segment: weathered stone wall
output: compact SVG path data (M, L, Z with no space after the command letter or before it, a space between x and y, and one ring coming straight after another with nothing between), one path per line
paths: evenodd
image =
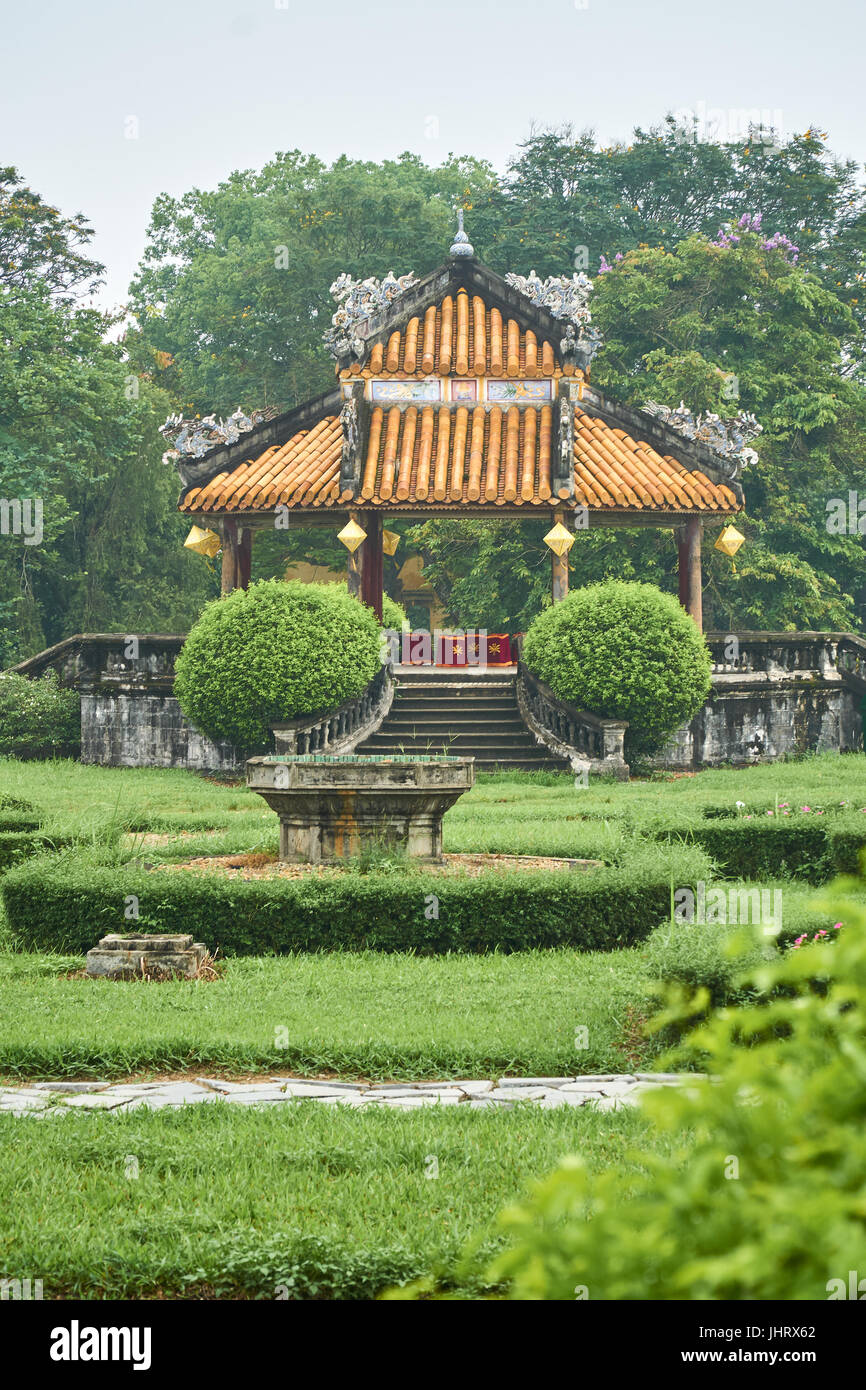
M862 697L846 687L782 687L770 685L742 689L719 687L714 681L714 689L707 704L690 723L679 728L657 761L656 766L684 770L708 765L752 763L811 752L832 751L847 752L862 749L863 733L860 706Z
M678 730L657 762L661 766L684 769L725 763L742 764L811 752L860 750L863 745L862 709L866 688L866 642L847 633L707 633L706 637L713 659L713 687L709 700L689 724Z
M137 690L133 693L82 693L81 724L81 761L111 766L179 767L200 771L240 772L244 759L227 743L216 744L198 731L184 717L176 699L169 695L153 695Z
M866 641L846 633L711 633L706 635L713 657L713 690L707 703L690 724L678 730L659 759L658 766L684 769L724 763L742 764L816 751L853 751L863 748L862 708L866 689ZM221 772L241 771L244 757L227 744L214 744L186 722L172 693L175 657L184 639L175 635L140 635L134 638L116 634L88 634L74 637L14 668L24 674L35 676L52 667L65 683L78 687L82 696L82 761L107 765L174 767Z

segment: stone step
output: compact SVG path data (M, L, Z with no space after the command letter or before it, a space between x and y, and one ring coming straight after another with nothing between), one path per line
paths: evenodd
M400 711L396 714L392 711L387 720L389 729L428 731L429 727L439 731L446 726L456 732L473 732L488 727L488 721L482 721L464 714L454 716L427 711L405 714ZM526 733L526 728L518 714L509 715L495 721L496 730L504 732Z
M512 696L498 700L486 699L444 699L440 697L425 699L420 699L396 694L391 710L409 713L433 711L440 711L455 715L467 715L475 718L485 714L504 715L520 711L516 699Z
M389 748L418 752L443 748L460 755L489 754L491 750L501 749L504 754L531 752L538 747L533 737L527 733L500 734L496 731L455 734L448 731L437 730L427 733L420 731L404 734L399 731L388 728L370 736L367 742L371 751ZM547 750L541 749L547 756Z

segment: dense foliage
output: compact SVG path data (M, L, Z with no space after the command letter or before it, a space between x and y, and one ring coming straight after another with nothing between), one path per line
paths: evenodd
M0 539L0 668L81 630L184 631L216 581L199 558L181 548L187 524L176 512L177 478L160 463L163 446L157 431L170 402L167 395L130 367L119 344L104 340L111 323L103 314L79 304L76 297L90 291L103 269L84 254L92 232L82 217L65 219L23 184L13 170L0 171L0 500L15 501L23 508L24 527L4 524Z
M750 967L759 1002L720 1009L693 1038L706 1057L713 1080L643 1098L657 1133L676 1141L685 1130L694 1133L694 1147L660 1161L648 1155L643 1176L623 1178L617 1166L592 1179L580 1157L570 1158L523 1203L503 1217L512 1246L490 1273L508 1279L511 1295L520 1299L845 1299L862 1295L850 1289L849 1272L862 1264L863 1232L862 1174L866 1153L862 1116L866 1099L866 916L862 880L841 882L821 906L846 926L831 945L812 944ZM695 1008L688 990L671 993L670 1018Z
M609 581L571 592L565 600L545 610L534 622L525 636L523 656L527 666L563 700L600 717L629 721L625 749L629 755L644 755L658 748L666 736L700 709L711 687L711 664L708 649L692 619L672 597L647 584Z
M54 671L34 680L8 672L0 674L0 755L25 759L75 756L80 745L80 697L76 691L62 687Z
M705 623L716 628L862 628L866 616L861 515L840 532L827 529L827 503L866 495L866 295L866 201L855 163L836 160L816 128L783 140L745 137L715 144L668 120L613 147L568 129L535 131L502 176L478 159L454 156L432 168L410 153L378 164L339 158L331 165L297 151L279 154L259 171L234 171L216 188L156 199L141 267L130 290L133 321L121 344L105 341L114 324L81 304L102 273L87 253L92 231L83 215L64 217L10 169L0 171L0 469L0 498L42 499L44 539L37 545L11 534L0 543L0 667L81 629L186 631L218 584L214 565L181 547L186 523L176 514L177 477L159 462L164 446L156 428L171 408L188 414L297 403L331 384L334 370L320 337L333 309L328 288L336 276L428 271L444 259L460 202L478 256L498 272L561 274L583 267L596 279L592 313L606 340L592 367L596 384L632 405L655 399L728 413L753 410L763 426L758 464L745 472L747 543L733 564L706 545ZM522 631L545 603L550 587L541 522L445 520L415 528L412 539L453 623ZM676 552L668 530L612 531L579 531L569 560L576 585L609 577L675 587ZM254 577L274 577L291 560L344 563L332 533L298 529L256 538Z
M244 749L266 744L270 724L333 708L364 690L379 668L380 630L374 614L339 586L275 581L260 581L209 604L191 631L177 658L175 692L186 717L212 739L227 741Z

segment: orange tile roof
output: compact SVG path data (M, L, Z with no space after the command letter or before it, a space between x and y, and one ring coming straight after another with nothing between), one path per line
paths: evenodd
M431 376L554 377L583 374L572 366L560 367L552 342L539 339L532 330L521 328L515 319L504 319L499 309L489 307L479 295L469 296L464 288L455 295L447 295L439 305L432 305L421 315L411 318L403 329L393 331L386 339L373 343L366 362L358 362L338 373L343 380L354 377Z
M188 513L270 510L281 503L293 507L380 506L412 510L456 506L550 505L553 494L553 406L500 407L425 405L372 409L362 459L360 488L357 496L339 490L342 438L339 417L331 414L289 440L187 492L180 507ZM575 407L575 502L596 510L632 512L736 512L739 504L733 491L626 433Z
M180 505L183 511L206 511L270 510L281 504L292 506L317 506L338 501L342 434L339 415L328 415L308 430L301 431L281 446L271 447L254 460L247 460L228 472L221 472L202 486L190 489Z

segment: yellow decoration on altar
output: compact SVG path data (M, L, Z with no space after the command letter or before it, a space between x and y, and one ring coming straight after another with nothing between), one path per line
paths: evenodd
M215 557L222 547L222 543L218 534L209 529L202 529L193 524L183 546L209 558Z
M575 538L562 523L558 522L543 538L546 545L560 558L568 553L574 543Z
M383 528L382 537L383 552L389 556L395 554L401 538L399 534Z
M353 555L366 538L367 534L355 521L350 519L344 528L339 532L337 537L341 542Z
M735 555L745 540L745 536L732 525L728 525L722 531L716 541L714 548L731 557Z

